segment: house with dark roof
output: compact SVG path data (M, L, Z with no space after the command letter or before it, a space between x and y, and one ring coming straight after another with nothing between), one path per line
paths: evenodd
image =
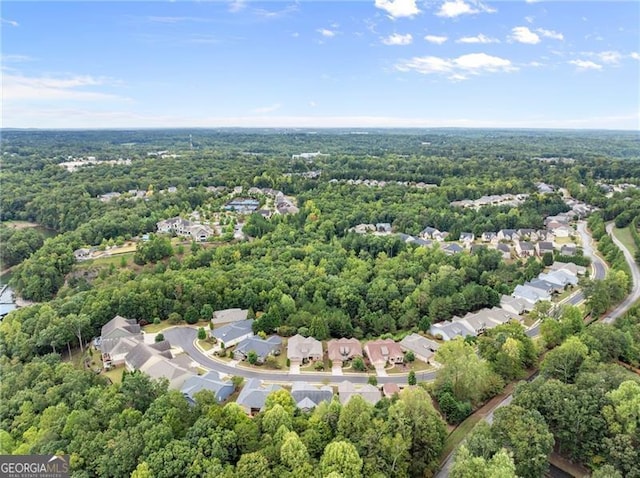
M291 395L296 403L296 406L303 411L309 411L324 401L330 402L333 397L333 388L330 386L316 386L306 382L293 382L291 390Z
M376 232L381 233L388 234L392 232L392 227L390 223L376 223L375 228L376 226Z
M460 253L464 251L464 248L459 245L460 244L454 243L450 243L446 245L441 249L448 255L452 255Z
M346 362L356 357L362 357L362 347L360 342L354 338L346 339L348 338L342 338L340 339L333 339L327 342L328 357L332 362L334 367L341 366Z
M400 341L399 344L401 348L404 352L410 351L414 353L415 357L419 360L429 363L435 354L439 347L438 343L432 340L426 338L418 334L414 333L407 336Z
M546 253L553 253L554 251L554 247L552 242L546 241L542 241L535 244L535 248L537 255L541 257Z
M282 339L277 336L272 336L266 339L261 338L256 336L252 336L241 341L235 348L233 355L235 360L246 360L251 351L255 352L257 356L257 363L262 364L269 355L277 355L281 353L282 345Z
M242 320L238 322L233 322L223 326L215 328L210 332L211 337L215 339L220 344L224 344L225 348L234 346L246 339L254 336L252 325L254 321L250 319L248 320Z
M500 252L502 254L502 258L503 260L507 260L511 259L511 249L509 245L507 244L502 243L498 243L496 246L496 250Z
M435 239L438 234L440 234L439 230L433 227L429 226L427 226L419 234L421 238L426 239Z
M525 241L519 241L521 240L515 242L515 250L519 257L530 257L534 256L535 252L535 247L531 242Z
M222 402L228 398L234 391L235 387L230 380L222 380L219 373L215 371L210 371L200 377L196 375L188 378L182 386L181 391L190 404L195 404L195 394L203 390L207 390L213 393L215 398L218 403Z
M519 235L518 235L516 230L512 229L503 229L497 232L498 241L499 240L509 241L510 242L519 239Z
M244 409L246 413L252 416L260 412L264 408L268 395L275 391L282 389L279 385L271 384L263 384L258 378L253 378L248 380L242 389L236 401L237 404Z

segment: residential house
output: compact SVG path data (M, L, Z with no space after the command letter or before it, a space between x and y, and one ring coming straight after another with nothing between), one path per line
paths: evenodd
M390 234L392 231L392 227L390 223L377 223L375 226L377 232L380 233Z
M402 350L406 352L409 351L413 352L416 358L429 364L439 347L438 343L432 340L426 338L418 334L414 333L407 336L400 341L399 344Z
M298 364L304 363L311 361L321 360L323 355L322 343L319 341L312 337L304 337L297 333L296 335L288 339L287 357L291 363Z
M376 229L375 225L371 224L357 224L353 229L354 232L358 234L365 234L370 232L374 232Z
M418 246L423 247L430 247L433 245L433 241L426 239L416 238L412 243Z
M441 233L438 229L437 229L433 227L427 226L419 234L421 238L426 239L433 239L437 238L434 236L442 234Z
M542 300L551 300L551 295L542 290L531 286L527 284L523 285L517 285L514 290L513 297L526 299L530 302L536 303Z
M441 249L448 255L452 255L460 253L464 251L464 248L459 245L456 243L450 243L446 245Z
M561 255L571 257L575 255L577 251L577 246L574 244L566 244L561 247L560 252Z
M235 388L234 384L229 380L222 380L219 373L215 371L210 371L201 376L193 376L187 379L181 389L181 391L190 404L195 404L195 394L201 391L207 390L213 393L216 400L219 403L225 400L234 392Z
M534 306L534 302L531 302L526 299L503 295L500 301L500 307L506 311L510 312L514 314L521 314L532 310Z
M465 247L469 248L475 239L475 235L473 233L469 232L464 232L460 233L459 239L463 244Z
M515 250L519 257L532 257L535 253L535 247L531 242L523 241L518 240L515 244Z
M215 325L229 323L234 322L238 322L247 320L248 310L237 308L232 308L230 309L218 310L213 313L212 323Z
M552 242L544 241L535 244L535 248L537 255L541 257L546 253L553 253L554 251L554 247Z
M554 284L559 287L566 288L567 286L576 285L578 282L577 276L573 274L566 270L560 270L556 271L552 271L551 273L540 273L538 278Z
M142 341L142 334L130 337L120 337L102 340L100 344L100 350L102 355L103 367L106 370L124 364L126 355Z
M403 363L404 359L404 355L399 345L394 341L390 339L385 339L383 340L378 340L370 341L365 344L364 351L369 360L374 367L384 367L387 363L392 364L396 364Z
M254 321L250 319L248 320L244 320L237 322L233 322L223 326L215 328L210 332L211 337L215 339L220 344L224 344L225 348L234 346L244 340L254 336L252 325Z
M570 262L567 263L555 261L550 267L550 271L561 270L566 270L573 274L577 276L579 275L583 275L586 273L586 269L584 266L580 266Z
M517 234L521 239L529 241L533 241L538 240L536 231L534 229L528 228L517 229Z
M354 338L346 339L348 338L343 338L339 339L333 339L327 342L328 357L332 362L334 366L342 366L344 362L346 362L356 357L362 357L362 347L360 342Z
M439 337L446 341L451 340L456 337L476 336L477 335L474 329L468 324L463 321L443 321L432 325L429 330L430 334L437 338Z
M555 238L566 238L572 236L574 232L572 228L568 226L559 226L552 229L551 230Z
M481 240L484 242L495 243L498 241L497 233L495 232L483 232L481 236Z
M536 288L541 289L546 292L550 294L561 292L565 288L558 284L547 281L538 277L526 283L529 285Z
M330 402L333 397L333 388L330 386L321 386L317 387L307 382L293 382L291 390L291 395L296 403L296 407L304 411L308 411L314 408L324 401Z
M130 351L125 358L125 365L129 371L139 370L143 372L153 379L168 379L170 389L180 389L187 380L195 374L172 361L173 356L170 351L170 344L166 341L162 341L151 345L142 343L139 344Z
M246 413L252 416L260 412L264 408L268 395L275 391L282 389L279 385L271 384L263 384L258 378L252 378L247 381L240 393L236 401L237 404L244 409Z
M500 252L502 254L502 258L503 260L507 260L511 259L511 248L508 244L500 243L496 245L496 250Z
M106 369L124 363L124 357L129 351L129 342L118 347L119 342L124 338L133 339L136 343L143 341L143 334L140 327L134 319L127 319L121 316L117 315L101 328L101 336L94 341L95 345L101 350L103 365Z
M503 229L499 231L498 230L497 236L499 241L507 241L511 242L516 240L519 239L519 235L518 235L516 230L512 229Z
M389 398L393 397L393 395L400 393L400 389L398 385L395 383L385 383L382 387L382 391L384 396Z
M376 387L369 384L358 384L347 381L343 381L338 384L338 389L339 399L342 405L345 405L354 395L359 395L366 401L373 405L375 405L381 398L381 391Z
M257 356L257 363L263 363L269 355L277 355L281 352L282 340L279 336L272 336L264 340L256 336L252 336L241 341L236 347L234 351L234 359L239 360L246 360L251 351L255 352Z
M512 312L501 307L495 307L495 306L490 309L483 309L484 313L488 317L499 325L514 321L522 323L524 319L518 314Z

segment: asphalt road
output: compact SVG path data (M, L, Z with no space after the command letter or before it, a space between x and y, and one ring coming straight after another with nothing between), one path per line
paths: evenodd
M607 232L611 237L614 243L621 249L630 268L632 276L632 288L630 294L615 309L601 320L605 323L611 323L626 312L636 301L640 300L640 269L634 259L632 253L611 233L615 224L611 223L606 226Z
M197 337L197 330L187 326L177 326L163 331L164 337L172 344L180 347L195 361L205 368L225 374L240 376L247 378L257 378L268 381L288 383L296 381L311 381L315 383L326 383L337 384L346 380L353 383L368 383L369 374L346 374L342 376L335 376L330 373L313 372L297 374L290 374L286 372L279 372L263 370L253 370L242 367L235 367L209 357L202 353L194 344ZM388 377L377 377L378 383L383 384L388 383L407 384L407 374L395 374ZM431 381L435 379L435 371L415 373L418 381Z

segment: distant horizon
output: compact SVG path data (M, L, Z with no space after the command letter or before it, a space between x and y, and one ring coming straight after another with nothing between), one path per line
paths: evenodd
M637 2L450 0L378 0L340 1L270 0L67 2L9 0L2 3L2 127L49 129L214 128L486 128L557 129L640 131L640 9Z

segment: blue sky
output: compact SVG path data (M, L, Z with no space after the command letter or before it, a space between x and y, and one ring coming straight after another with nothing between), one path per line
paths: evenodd
M215 127L226 126L267 127L434 127L442 126L640 129L640 2L548 1L406 0L312 1L179 1L169 2L34 2L2 2L2 126L48 128Z

